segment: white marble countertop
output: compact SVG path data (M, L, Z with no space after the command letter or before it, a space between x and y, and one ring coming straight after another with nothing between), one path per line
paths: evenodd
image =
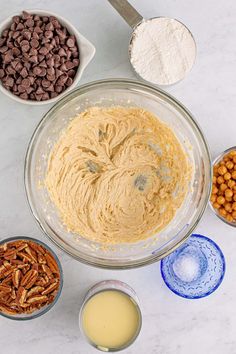
M65 282L61 298L57 304L49 313L34 321L21 323L0 318L0 352L7 354L90 354L98 353L80 338L77 322L80 301L88 288L101 279L116 278L127 282L136 290L141 301L143 313L143 329L136 343L124 352L128 354L189 354L223 354L236 354L236 308L235 304L236 294L236 231L216 218L208 208L196 231L210 237L220 245L226 257L227 269L225 278L220 288L213 294L207 298L199 300L185 300L171 293L161 279L158 263L141 269L125 271L109 271L96 269L83 265L56 249L63 265ZM191 74L181 83L168 90L189 108L205 132L213 157L225 149L236 144L236 126L235 122L236 108L236 24L236 2L232 0L225 1L201 0L167 0L163 1L151 0L132 0L131 2L146 18L160 15L164 15L177 18L189 26L196 38L198 49L197 61ZM47 239L39 230L29 210L26 200L23 181L24 158L28 142L38 122L49 107L32 107L19 104L0 94L0 238L16 235L25 235L38 237L51 245ZM105 0L66 0L1 0L0 21L16 11L28 8L40 8L54 11L68 18L96 47L97 51L93 61L86 70L80 83L108 77L134 77L128 61L127 49L130 33L130 29Z

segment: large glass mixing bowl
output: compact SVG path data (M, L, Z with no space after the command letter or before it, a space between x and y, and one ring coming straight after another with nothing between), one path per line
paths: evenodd
M161 90L139 82L121 79L98 81L84 85L69 94L55 105L43 118L37 127L33 135L28 148L25 165L25 186L30 208L39 225L52 241L77 260L94 266L119 269L136 267L148 264L161 259L181 245L192 232L200 220L208 201L211 187L211 160L205 139L199 127L188 110L172 97ZM61 220L55 207L51 201L44 185L45 174L47 167L48 157L52 147L68 123L80 112L91 106L115 106L113 105L141 107L152 112L172 128L182 145L193 167L193 176L185 200L168 226L157 234L141 242L130 244L125 244L106 246L88 240L79 235L68 232Z

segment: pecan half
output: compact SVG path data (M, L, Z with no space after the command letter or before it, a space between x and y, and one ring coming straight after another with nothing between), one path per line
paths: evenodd
M48 252L47 254L46 252L45 257L47 264L52 272L52 273L59 274L59 271L58 266L56 261Z
M27 303L32 304L41 304L47 302L48 298L46 295L36 295L32 297L27 299Z
M22 274L20 269L15 269L13 273L12 272L12 277L13 285L16 287L14 288L18 288L20 283L21 277L22 279Z
M30 269L23 277L21 281L21 286L23 286L27 289L31 288L35 283L37 279L38 275L38 271L33 269Z

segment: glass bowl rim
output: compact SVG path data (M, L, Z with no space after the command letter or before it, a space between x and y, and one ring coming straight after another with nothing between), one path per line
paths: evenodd
M165 250L164 249L160 255L157 253L146 256L138 260L126 261L122 264L112 264L107 261L103 262L98 257L94 260L94 256L82 256L75 253L70 245L66 248L46 231L39 217L31 197L29 178L31 157L35 141L37 141L37 135L44 129L44 124L50 116L66 104L70 98L75 98L78 94L82 94L95 88L109 85L129 85L130 88L142 89L154 94L158 93L172 106L176 107L186 115L185 120L194 127L200 136L206 152L206 159L208 160L209 174L210 182L212 179L212 167L209 147L204 135L198 123L188 109L179 101L171 95L163 90L153 85L144 83L137 80L133 80L124 78L110 78L90 82L80 86L72 91L62 98L46 112L36 127L29 142L26 153L24 167L24 183L26 196L30 210L39 227L50 240L61 249L75 259L85 264L100 268L109 269L131 269L136 268L157 262L174 251L186 241L193 231L199 222L206 209L210 195L211 189L211 183L207 186L205 200L201 210L200 210L196 219L185 236L169 249Z
M229 148L220 153L217 157L213 160L212 165L214 168L214 165L221 161L223 157L227 154L232 151L236 151L236 146L233 146ZM217 217L226 224L233 227L236 227L236 222L231 222L227 220L218 213L217 212L213 206L210 200L209 201L210 208Z
M16 317L13 315L3 314L5 313L0 312L0 316L2 316L11 320L21 321L25 321L34 319L39 317L45 314L54 307L54 306L57 302L61 294L63 286L64 279L63 278L63 272L62 267L60 261L58 257L52 249L46 244L42 241L32 237L26 236L11 236L13 237L8 237L2 240L0 240L0 245L5 243L17 241L15 240L23 240L32 241L44 247L52 254L56 261L59 269L60 277L60 281L59 288L57 292L56 296L52 303L44 307L42 307L42 311L40 311L35 314L34 313L26 315L25 318L22 314L22 317Z
M161 276L162 276L164 282L169 289L175 294L183 298L191 300L204 298L210 295L219 288L224 278L226 269L226 264L225 257L221 249L216 242L209 238L209 237L199 234L192 234L191 237L203 239L211 244L216 248L219 253L220 257L222 261L222 265L223 267L222 272L217 284L211 289L207 292L201 295L198 295L191 297L187 295L182 294L176 290L172 288L171 284L166 280L166 278L165 274L163 270L163 266L164 260L161 260L160 265Z

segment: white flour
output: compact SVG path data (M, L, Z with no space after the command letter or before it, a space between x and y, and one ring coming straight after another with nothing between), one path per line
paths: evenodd
M143 22L138 26L134 32L130 47L130 54L131 62L135 70L142 78L155 84L164 85L174 84L184 78L186 74L193 66L196 54L196 47L195 42L189 30L181 23L176 20L168 18L155 18Z

